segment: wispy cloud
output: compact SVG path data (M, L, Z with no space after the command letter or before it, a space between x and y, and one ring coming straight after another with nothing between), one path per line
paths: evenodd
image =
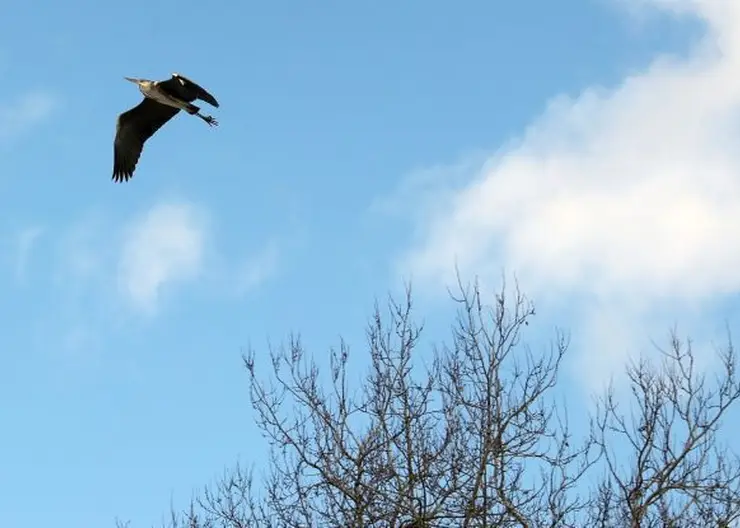
M237 290L239 294L244 294L260 285L273 276L277 270L279 255L279 251L278 244L274 241L270 241L261 251L247 259L240 269L237 273L237 282L238 286Z
M156 312L158 301L162 291L168 284L187 282L198 277L202 270L208 229L205 213L195 206L184 204L159 204L134 221L125 234L118 269L118 282L121 293L136 307L150 314Z
M101 285L109 281L107 275L111 266L111 259L115 258L117 240L116 225L111 222L104 211L96 210L89 210L80 215L72 224L65 226L58 230L49 227L48 237L55 239L56 258L54 260L54 274L56 283L72 289L88 288L93 284L95 289L100 289Z
M740 32L740 2L733 0L622 0L632 8L644 6L697 16L707 22L707 34L686 59L659 57L646 71L625 79L616 89L591 87L575 98L556 97L516 143L495 153L468 176L467 186L443 194L444 208L425 209L418 226L419 242L402 258L400 265L418 281L449 282L456 263L464 273L497 273L502 267L514 271L534 296L588 295L598 298L584 322L595 327L620 327L659 306L680 308L682 300L697 303L740 290ZM600 363L606 375L630 347L625 343Z
M44 91L33 91L0 105L0 142L5 142L23 135L51 115L56 106L57 101L55 97Z
M16 279L21 283L25 281L26 273L29 262L34 245L43 232L41 227L34 226L23 229L18 233L16 241L17 245L17 249L15 271Z
M274 240L250 254L248 260L225 256L235 253L234 248L219 247L217 226L207 207L185 200L158 201L131 215L110 212L104 209L92 209L83 213L70 225L27 229L17 234L15 258L18 276L43 283L36 323L35 346L46 347L53 342L60 362L81 362L89 365L103 360L105 342L113 336L129 332L131 322L151 320L167 312L168 304L190 288L204 288L220 296L244 295L254 290L277 271L282 246ZM43 250L50 251L48 260L35 259L33 269L27 265L35 243L42 235L45 242Z
M35 347L47 347L53 342L59 364L78 363L86 369L105 360L105 343L114 336L130 332L130 325L138 319L150 320L166 312L168 303L189 287L209 281L213 265L219 262L208 208L185 200L169 200L154 203L142 210L130 215L95 209L84 212L71 224L64 226L47 226L42 233L52 257L25 273L26 277L50 285L41 294L45 300L38 304L38 318L35 323ZM28 252L40 234L39 230L29 229L17 237ZM23 269L24 252L19 251L19 269ZM232 289L238 278L230 268ZM81 367L66 365L64 369Z

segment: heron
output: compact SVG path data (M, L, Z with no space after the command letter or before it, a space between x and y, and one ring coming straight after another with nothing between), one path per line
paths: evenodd
M196 83L177 73L173 73L169 79L161 81L127 77L123 78L137 85L145 98L136 106L118 116L114 146L114 163L112 180L116 182L128 181L132 177L145 143L155 132L182 110L199 117L211 127L219 125L212 116L201 114L200 108L191 103L197 99L204 101L215 107L219 107L217 100L207 91Z

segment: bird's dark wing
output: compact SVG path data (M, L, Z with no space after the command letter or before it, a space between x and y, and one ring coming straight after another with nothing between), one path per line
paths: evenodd
M215 107L219 107L219 104L213 95L194 82L179 74L173 73L171 78L165 81L160 82L159 86L168 93L184 101L191 102L197 99L202 100Z
M113 180L117 182L128 181L132 176L142 151L144 144L154 133L179 112L179 109L164 105L145 97L140 104L123 113L118 117L114 145L114 155Z

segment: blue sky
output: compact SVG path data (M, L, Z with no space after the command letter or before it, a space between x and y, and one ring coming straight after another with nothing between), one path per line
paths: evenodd
M1 370L0 519L13 528L106 526L119 516L146 527L238 459L250 463L265 455L252 424L240 351L251 343L257 351L297 330L316 354L337 343L340 333L360 350L372 302L412 276L423 299L421 315L445 325L445 288L456 259L464 272L497 281L502 267L522 275L526 292L544 305L543 330L555 322L569 326L588 368L618 366L627 347L664 336L674 322L710 337L738 312L730 297L740 286L736 171L740 165L727 140L715 141L718 129L736 138L738 128L716 116L734 115L739 102L723 76L735 66L737 10L726 0L632 2L663 7L629 12L618 0L359 2L198 3L185 1L105 3L73 1L7 4L0 19L0 209L0 261ZM110 182L115 116L138 103L141 95L123 76L163 79L175 70L201 83L218 98L220 128L210 129L199 120L180 115L147 143L133 180L120 186ZM589 345L609 331L613 350L595 353ZM707 195L697 195L689 182L709 181ZM539 203L536 215L520 216ZM681 225L683 211L694 220Z

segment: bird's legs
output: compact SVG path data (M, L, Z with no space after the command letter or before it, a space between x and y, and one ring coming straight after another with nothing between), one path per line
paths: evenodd
M183 102L183 109L187 112L192 115L196 115L203 120L210 126L218 126L218 123L214 117L206 115L200 114L200 108L195 105L191 103Z
M217 121L214 117L206 115L203 115L199 112L194 115L196 115L202 119L211 126L218 126L218 122Z

